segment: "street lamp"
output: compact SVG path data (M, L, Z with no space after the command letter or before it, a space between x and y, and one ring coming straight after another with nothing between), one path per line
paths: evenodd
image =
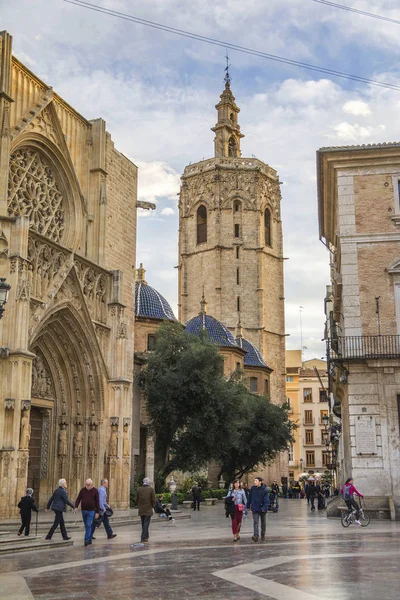
M10 288L11 290L11 285L7 284L5 278L0 278L0 319L1 319L5 310L4 306L7 302L9 293Z

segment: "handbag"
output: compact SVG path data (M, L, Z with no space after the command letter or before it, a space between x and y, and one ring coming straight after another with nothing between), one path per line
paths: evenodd
M238 505L238 509L241 513L242 512L245 510L245 505L243 504L238 504L237 507Z

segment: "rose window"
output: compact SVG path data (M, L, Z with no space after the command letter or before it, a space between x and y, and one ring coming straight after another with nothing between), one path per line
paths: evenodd
M65 204L63 196L60 190L51 165L43 155L33 148L23 148L14 152L10 159L10 170L8 196L8 212L10 216L27 216L30 220L30 227L35 231L57 242L61 240L65 225Z

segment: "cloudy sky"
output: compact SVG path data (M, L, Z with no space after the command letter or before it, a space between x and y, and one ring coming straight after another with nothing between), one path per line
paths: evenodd
M139 167L139 197L157 203L157 210L139 216L137 262L144 262L149 283L165 295L176 311L177 295L177 197L181 172L188 163L213 156L213 126L216 120L215 106L223 87L224 49L101 14L57 0L0 0L1 29L7 29L13 36L13 53L87 118L103 117L118 149L131 158ZM240 123L245 137L242 143L243 156L256 156L278 170L282 184L285 267L287 348L300 348L299 306L302 306L304 358L323 357L323 300L329 279L328 254L318 238L315 150L322 146L399 141L399 92L334 78L230 50L232 89L241 108ZM228 42L376 80L399 84L400 26L339 10L307 0L99 0L95 3L125 13ZM343 0L350 6L400 20L399 0Z

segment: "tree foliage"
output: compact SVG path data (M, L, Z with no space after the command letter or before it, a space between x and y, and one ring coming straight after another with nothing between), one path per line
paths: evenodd
M196 471L204 467L213 459L222 465L222 471L230 475L242 474L254 468L256 464L270 460L281 450L287 447L291 439L291 429L285 409L271 404L267 398L251 394L244 385L232 378L228 381L223 374L223 360L216 346L203 337L187 334L181 324L168 322L161 326L156 336L155 349L149 356L147 365L140 374L139 383L146 396L150 427L155 437L155 465L159 487L163 485L166 477L174 470Z

